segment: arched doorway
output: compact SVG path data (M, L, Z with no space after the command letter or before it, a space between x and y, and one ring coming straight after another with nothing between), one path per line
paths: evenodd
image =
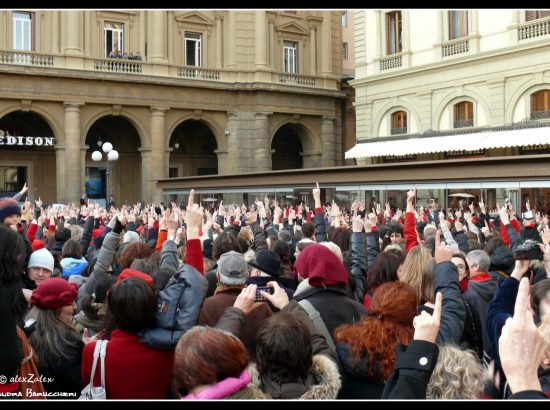
M303 151L302 143L296 129L290 124L286 124L277 130L272 140L271 149L273 150L272 157L272 170L298 169L303 168L303 158L301 154Z
M28 198L32 200L41 198L44 204L55 203L57 195L56 188L56 171L55 136L50 126L41 116L33 112L15 111L0 119L0 197L11 196L20 191L26 182L29 188Z
M215 150L218 148L215 136L209 127L203 122L199 120L187 120L178 125L170 137L169 147L173 149L170 154L169 164L169 177L197 176L202 175L214 175L218 174L218 160Z
M138 149L141 145L139 134L131 122L122 116L111 116L100 117L90 128L86 136L86 143L89 147L86 154L86 191L88 198L106 200L111 192L114 196L117 208L125 204L129 205L141 201L141 156ZM103 151L103 146L106 142L110 142L119 154L119 159L114 162L109 181L106 174L105 166L107 162L106 155ZM98 164L91 159L93 151L101 151L103 158Z

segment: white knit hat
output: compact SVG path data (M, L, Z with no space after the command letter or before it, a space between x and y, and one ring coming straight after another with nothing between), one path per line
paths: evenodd
M53 273L54 269L54 259L52 254L46 249L42 248L32 253L29 260L28 267L29 268L35 267L39 268L43 268L48 270Z
M129 231L124 234L123 242L124 244L129 243L131 243L139 241L139 234L133 231Z

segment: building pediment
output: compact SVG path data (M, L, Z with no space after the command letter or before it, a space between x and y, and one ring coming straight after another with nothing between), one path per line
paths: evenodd
M206 25L210 26L215 23L209 18L202 13L194 11L188 13L177 16L175 20L181 23L189 23L201 25Z
M307 30L295 22L288 22L290 23L283 24L276 27L275 26L276 31L290 33L303 35L307 35L308 34Z

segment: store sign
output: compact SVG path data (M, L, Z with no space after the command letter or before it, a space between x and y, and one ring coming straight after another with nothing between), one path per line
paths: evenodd
M18 136L6 136L4 131L0 130L0 146L4 145L9 146L54 146L55 138L51 137L34 137L26 136L28 137Z

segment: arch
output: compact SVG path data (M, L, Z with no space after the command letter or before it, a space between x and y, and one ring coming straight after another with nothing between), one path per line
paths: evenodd
M33 113L39 116L49 126L53 133L56 141L56 145L60 145L64 144L64 134L61 130L61 127L57 125L55 119L46 111L40 108L31 106L29 112ZM15 104L6 108L2 111L0 111L0 119L14 112L23 111L20 104Z
M147 133L145 133L144 128L140 121L138 117L127 111L123 110L119 115L129 121L132 126L134 127L137 132L140 139L141 147L147 146L151 145L150 139L146 137ZM93 125L99 120L104 117L111 116L114 114L112 108L107 108L97 113L90 118L84 125L81 129L81 146L85 145L86 138L88 133Z
M490 123L490 113L489 106L483 97L479 93L469 90L459 93L458 90L452 90L442 101L434 112L433 123L433 130L439 130L440 121L444 111L449 107L463 100L472 102L476 108L478 103L484 113L488 123ZM476 121L475 116L473 121Z
M215 120L211 115L202 113L198 118L194 113L188 113L178 118L168 127L168 131L166 135L165 145L165 149L169 149L170 140L173 134L177 127L186 121L191 120L197 120L203 122L210 129L214 136L216 140L217 146L217 150L224 152L228 150L228 146L226 138L223 131L223 127L217 124Z
M315 134L308 125L301 121L294 121L296 120L285 118L287 119L283 119L273 127L273 131L270 136L269 145L271 147L274 138L277 133L282 127L286 125L290 125L293 130L299 138L303 148L304 153L317 152L322 152L322 142L320 136Z
M420 127L420 118L418 112L414 109L412 105L406 102L400 100L398 105L393 101L389 101L382 106L379 110L374 122L375 126L374 129L377 135L375 136L379 137L379 132L382 122L388 116L397 111L403 110L409 115L414 118L418 127ZM408 124L412 124L412 120L408 118Z
M543 90L550 89L550 83L541 83L536 80L532 79L528 79L513 93L509 101L511 102L508 106L505 113L505 123L512 123L517 106L521 99L532 94L532 93Z

